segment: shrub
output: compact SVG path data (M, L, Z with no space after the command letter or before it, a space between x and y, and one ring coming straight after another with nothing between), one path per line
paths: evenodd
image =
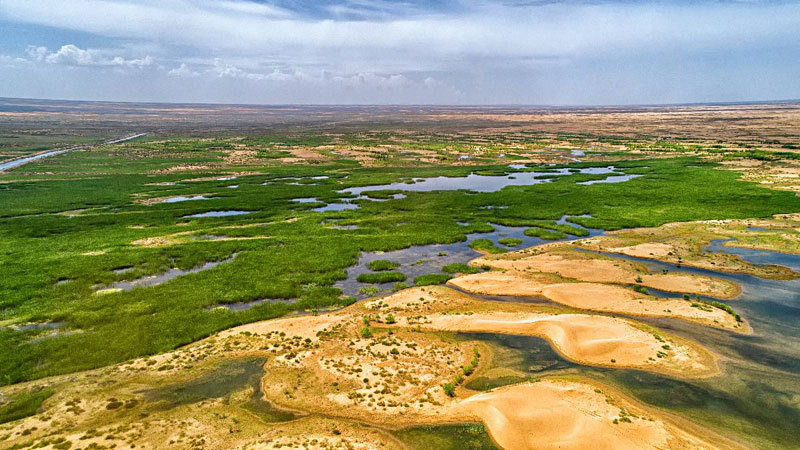
M396 320L392 314L387 314L385 321L386 324L392 324L396 323Z
M452 383L446 383L442 386L446 395L450 397L455 397L455 385Z
M372 337L372 332L369 326L365 326L361 329L360 333L361 337L365 338L369 338Z
M376 260L368 263L367 266L370 270L375 271L386 271L395 269L401 266L400 264L392 261L384 260Z

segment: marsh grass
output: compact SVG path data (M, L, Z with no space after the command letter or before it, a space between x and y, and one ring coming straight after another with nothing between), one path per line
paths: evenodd
M231 182L216 179L230 173L219 171L155 174L160 170L182 164L223 161L214 145L185 149L180 145L154 145L144 150L138 142L120 146L106 146L47 159L5 174L11 182L0 184L0 293L0 320L5 324L63 322L63 332L43 337L35 330L0 326L0 382L5 384L103 366L131 358L164 352L239 324L277 317L298 310L309 310L352 303L333 284L347 277L346 269L356 264L361 252L386 252L421 245L463 242L469 233L492 231L491 223L515 223L555 232L555 219L571 214L570 222L592 228L650 227L677 221L761 217L800 211L800 200L790 192L773 190L739 180L737 174L691 157L614 162L621 170L639 172L645 176L617 184L576 185L585 175L568 175L534 186L512 186L490 194L461 191L406 192L406 198L383 202L360 201L358 210L321 213L312 211L314 205L293 203L293 198L314 197L326 203L340 201L344 188L404 181L417 177L463 176L475 170L508 171L508 166L394 166L360 167L353 161L340 160L326 165L247 166L257 174L238 176L235 190L226 188ZM206 271L185 275L156 286L97 296L93 287L162 273L172 268L188 269L235 255L237 259ZM135 202L136 198L202 194L216 197L213 206L198 202L146 205ZM263 298L296 299L293 303L269 302L239 312L209 307L217 304L247 302ZM244 216L185 219L181 217L211 210L247 210L256 212ZM487 239L476 239L469 246L485 252L506 252ZM397 272L380 272L370 282L402 282L406 276ZM446 273L419 276L419 283L446 283ZM325 226L333 220L358 225L357 230L338 230ZM224 235L228 240L192 240L191 235ZM279 149L284 141L275 139L257 145ZM134 244L142 239L165 239L151 246ZM133 267L126 273L114 273L118 267ZM487 205L503 206L507 209L481 209Z

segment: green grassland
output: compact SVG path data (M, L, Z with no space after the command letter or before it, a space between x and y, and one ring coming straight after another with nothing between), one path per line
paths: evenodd
M0 384L7 384L107 365L127 359L166 351L239 324L276 317L297 310L313 310L353 302L334 287L363 252L390 251L417 245L465 241L467 233L491 230L492 223L526 226L579 235L582 230L552 222L566 214L578 225L609 230L691 220L759 217L800 211L800 200L791 192L776 191L739 180L739 175L693 157L613 162L625 171L644 175L624 183L581 185L575 183L603 177L576 174L554 178L547 184L508 187L492 194L461 191L405 192L405 198L382 201L354 200L360 209L319 213L312 210L320 203L295 203L291 199L313 197L330 204L352 196L336 192L349 187L381 184L432 176L463 176L472 172L507 173L507 165L461 166L430 165L362 167L354 161L339 159L320 164L279 165L264 157L264 165L237 166L234 170L254 172L231 180L207 179L189 182L184 179L227 176L229 169L159 173L173 166L222 162L224 143L182 141L177 144L146 143L103 146L50 158L3 174L0 186L0 316ZM236 258L205 271L181 276L161 284L98 296L95 291L118 281L159 274L172 268L189 269L210 261L224 261L236 254ZM138 198L202 195L210 200L144 205ZM258 299L290 299L294 302L265 302L238 312L214 306ZM213 210L245 210L251 214L226 217L189 218L185 216ZM274 138L249 138L266 151L281 151ZM160 246L134 245L135 241L167 236ZM433 274L416 284L446 281L447 275ZM478 242L479 251L506 251L486 244ZM336 224L357 225L355 229L336 229ZM312 140L312 144L328 142L326 137ZM224 240L205 239L209 235L229 238ZM377 277L391 276L391 272L376 272ZM424 144L436 149L435 138ZM40 324L59 324L55 329ZM113 270L131 268L122 274Z

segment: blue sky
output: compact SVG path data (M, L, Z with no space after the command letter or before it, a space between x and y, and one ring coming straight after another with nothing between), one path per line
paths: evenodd
M0 96L135 101L303 104L631 104L800 99L800 3L792 1L720 0L615 0L441 0L437 1L343 0L0 0Z

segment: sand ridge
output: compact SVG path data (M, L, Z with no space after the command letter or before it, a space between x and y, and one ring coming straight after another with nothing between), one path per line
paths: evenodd
M578 282L552 282L546 278L517 271L490 271L470 275L466 275L450 280L448 284L472 293L493 296L539 296L563 305L584 310L655 317L674 317L699 323L705 325L747 334L753 332L745 321L737 321L733 315L721 309L700 302L680 299L658 298L623 286L598 283Z
M566 243L547 252L535 247L528 251L521 251L499 257L482 257L471 262L472 265L481 266L485 265L495 269L556 274L562 277L590 282L602 283L635 284L665 291L709 296L731 300L741 292L737 284L722 279L685 273L661 273L653 274L642 264L602 255L575 250L571 245ZM590 240L584 240L580 245L589 246Z

